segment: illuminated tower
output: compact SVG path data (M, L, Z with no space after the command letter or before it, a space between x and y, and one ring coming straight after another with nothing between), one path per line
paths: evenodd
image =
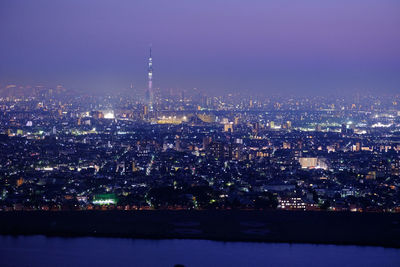
M153 111L154 95L153 89L152 86L152 77L153 73L152 60L152 50L150 46L150 52L148 64L148 99L149 111Z

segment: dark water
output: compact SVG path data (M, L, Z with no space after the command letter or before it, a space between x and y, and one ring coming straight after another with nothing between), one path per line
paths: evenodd
M37 236L24 237L0 236L0 266L89 266L99 267L104 266L173 266L179 263L189 267L194 266L325 266L400 266L400 250L377 247L341 246L333 245L288 244L266 243L222 242L199 240L153 240L106 238L65 238Z

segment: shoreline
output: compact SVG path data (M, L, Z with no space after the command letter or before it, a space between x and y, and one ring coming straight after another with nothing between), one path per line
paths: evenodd
M309 244L372 246L400 248L400 214L393 213L310 212L284 211L244 211L240 210L220 211L207 210L197 211L181 211L155 210L153 211L68 211L46 212L39 211L19 212L8 212L0 213L0 235L42 235L52 237L106 237L162 240L163 239L192 239L228 242L300 243Z

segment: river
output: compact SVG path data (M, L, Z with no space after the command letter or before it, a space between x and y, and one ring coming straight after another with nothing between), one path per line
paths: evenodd
M187 267L204 266L337 266L343 267L348 266L400 266L400 249L377 247L302 244L270 243L227 242L200 240L151 240L137 239L84 237L74 238L35 236L0 236L0 266L6 267L11 266L27 266L32 267L39 266L43 267L48 266L93 266L97 267L106 266L173 266L177 264L182 264Z

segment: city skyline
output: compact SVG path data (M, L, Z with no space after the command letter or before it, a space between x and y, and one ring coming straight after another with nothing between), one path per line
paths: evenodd
M129 87L132 82L139 89L146 89L146 52L150 43L157 48L157 78L154 82L155 86L165 90L171 88L186 89L197 88L209 92L249 92L257 94L285 93L290 94L319 94L356 92L395 93L399 91L400 80L398 76L400 53L400 37L397 30L400 24L400 4L395 1L336 1L332 3L321 3L312 0L299 3L276 1L243 3L239 1L204 3L178 1L153 3L123 1L116 5L106 1L72 1L56 3L49 1L22 1L2 2L0 31L3 41L0 47L0 56L4 59L0 63L0 83L47 84L62 84L69 88L94 92L111 92Z
M199 1L177 0L118 0L2 0L0 7L0 266L270 266L400 266L400 0L302 0L205 0Z

